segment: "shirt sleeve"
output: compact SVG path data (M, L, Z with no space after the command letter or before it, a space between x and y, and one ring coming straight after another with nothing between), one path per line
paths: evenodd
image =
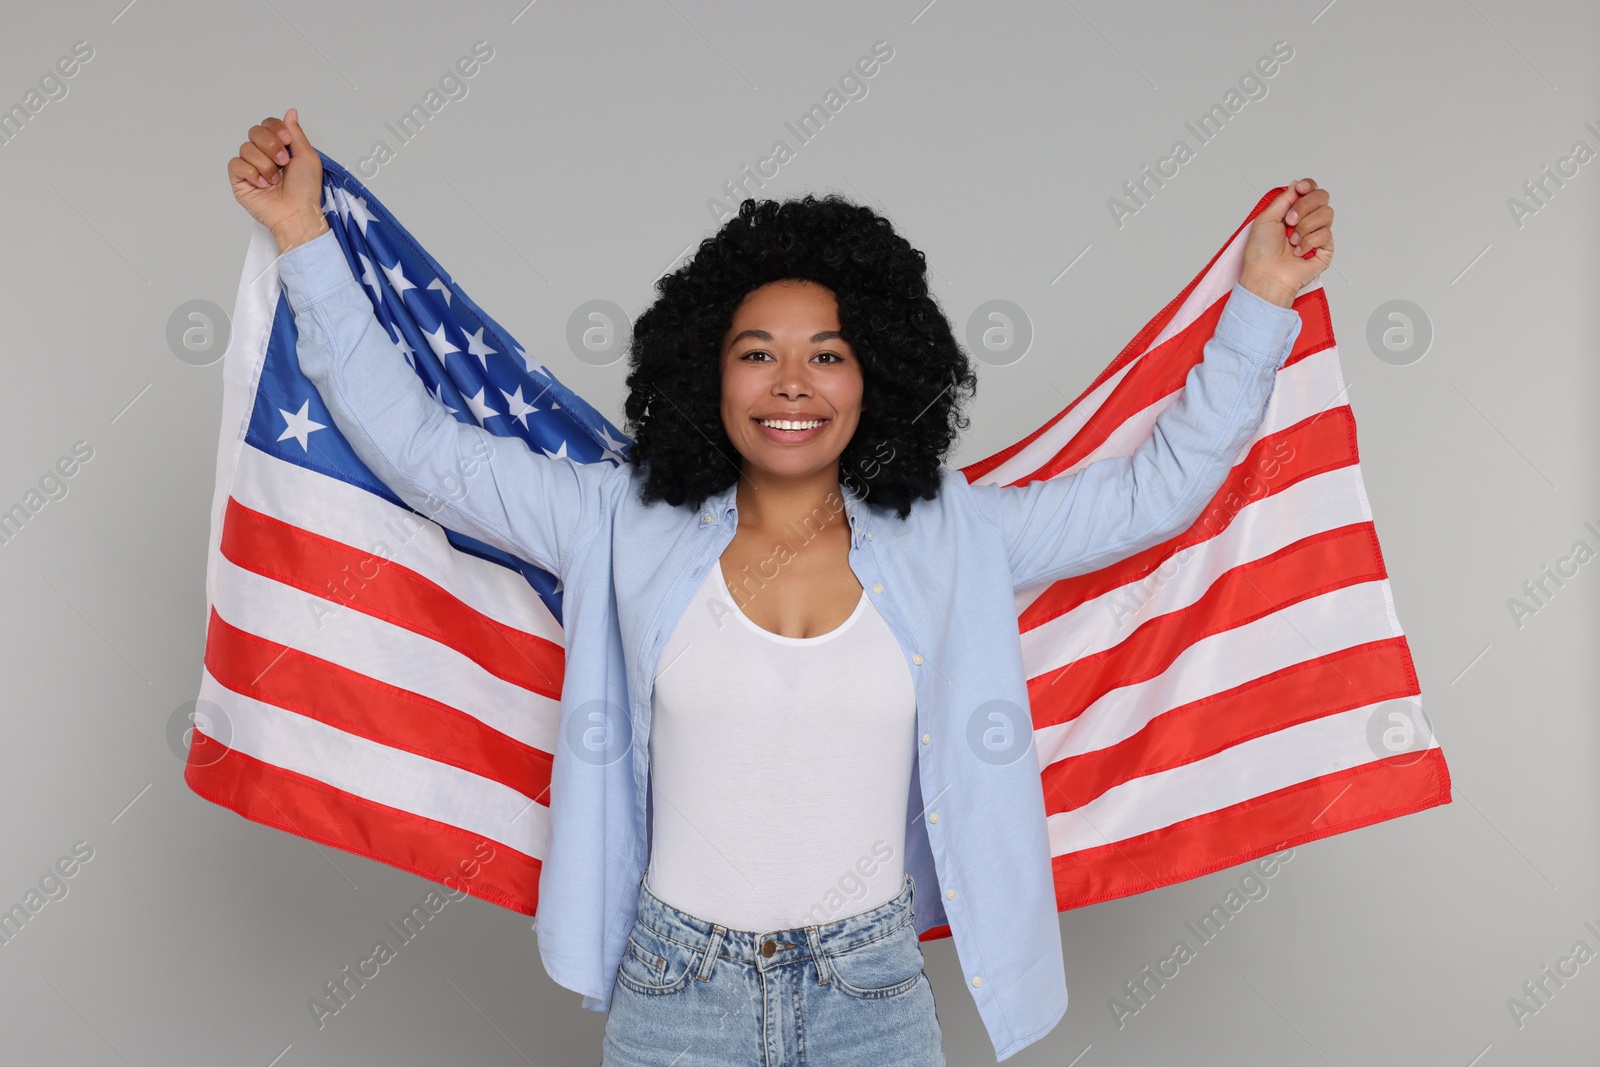
M1292 350L1302 325L1298 312L1270 302L1235 283L1201 361L1190 369L1182 392L1156 417L1151 435L1128 456L1107 456L1070 474L1017 486L973 485L980 509L1003 536L1016 590L1095 570L1168 539L1187 528L1224 482L1238 452L1257 431L1276 382L1276 374Z
M435 401L387 334L331 231L291 249L278 259L279 276L296 319L298 360L356 455L405 503L440 524L528 560L561 576L574 543L598 522L602 500L600 482L613 467L539 455L519 439L500 436L452 417Z

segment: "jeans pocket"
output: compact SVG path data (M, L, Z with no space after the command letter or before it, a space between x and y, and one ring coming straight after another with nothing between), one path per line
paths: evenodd
M924 960L914 923L908 921L889 934L868 942L825 954L833 974L832 981L842 993L860 999L879 999L903 995L914 989L924 978Z
M633 991L649 995L661 995L674 992L684 987L693 975L701 953L682 944L662 936L637 922L630 934L618 973L618 981Z

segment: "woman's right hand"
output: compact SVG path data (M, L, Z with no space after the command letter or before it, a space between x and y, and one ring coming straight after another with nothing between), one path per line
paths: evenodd
M299 125L297 109L290 108L283 119L269 117L251 128L237 155L227 163L234 198L259 222L271 230L281 254L329 230L321 210L323 170L319 156Z

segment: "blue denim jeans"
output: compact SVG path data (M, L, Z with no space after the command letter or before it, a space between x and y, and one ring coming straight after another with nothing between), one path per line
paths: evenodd
M638 913L618 974L604 1036L602 1067L822 1067L869 1064L873 1067L944 1067L938 1014L913 919L914 881L908 873L899 896L865 912L817 926L760 932L731 929L676 909L653 895L641 877Z

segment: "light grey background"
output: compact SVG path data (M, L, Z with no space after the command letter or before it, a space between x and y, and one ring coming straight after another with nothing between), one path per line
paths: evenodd
M1023 1064L1593 1064L1600 1023L1600 962L1588 962L1519 1028L1506 1002L1582 941L1600 951L1600 838L1595 709L1600 561L1589 562L1519 628L1507 602L1581 540L1600 549L1595 417L1600 159L1585 164L1519 225L1508 202L1581 141L1600 151L1596 6L1508 1L977 5L968 0L734 6L686 0L629 4L197 2L107 0L87 5L7 4L0 42L0 104L13 104L80 38L95 55L0 153L3 206L0 506L10 507L80 438L95 456L0 554L4 615L1 906L14 904L80 839L95 856L0 954L0 1060L7 1064L595 1064L604 1020L544 976L526 917L474 900L452 906L319 1033L306 1001L428 890L422 879L246 821L190 793L164 734L172 710L196 695L205 622L203 580L221 389L220 366L191 367L168 350L166 319L185 300L208 299L231 311L251 221L232 200L224 170L250 125L295 104L317 146L351 168L477 39L495 58L369 184L486 310L619 425L625 363L586 365L565 347L571 309L601 297L637 314L658 275L716 226L705 201L756 160L879 39L895 56L763 193L839 190L883 209L935 267L936 294L959 329L984 300L1014 300L1034 324L1033 349L1013 366L986 365L956 465L985 457L1057 413L1207 260L1267 188L1309 175L1332 191L1337 252L1325 276L1377 526L1429 713L1455 778L1453 804L1304 846L1255 901L1120 1030L1106 1003L1239 881L1241 868L1061 916L1072 1006L1054 1033L1013 1060ZM1295 52L1255 99L1120 228L1106 201L1159 156L1281 39ZM949 940L925 946L952 1065L993 1062ZM1435 333L1424 359L1396 367L1367 347L1368 318L1396 298L1419 305Z

